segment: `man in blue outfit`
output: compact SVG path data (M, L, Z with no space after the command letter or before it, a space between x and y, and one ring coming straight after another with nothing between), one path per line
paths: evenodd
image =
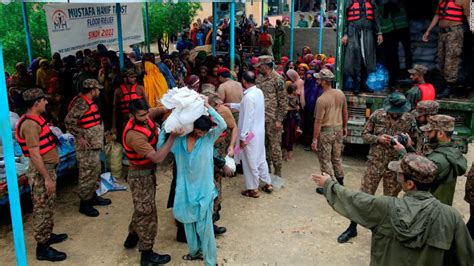
M189 253L182 258L188 260L205 259L205 265L216 265L217 255L217 251L214 234L212 217L214 200L217 196L217 190L213 179L214 169L213 158L214 144L224 130L227 126L224 120L208 103L207 97L203 96L207 108L212 119L208 116L202 116L194 122L194 130L187 135L177 138L172 146L171 151L175 157L177 169L177 180L173 210L173 214L177 220L184 224ZM165 138L164 133L160 137L159 146L164 142ZM213 128L212 120L217 126Z

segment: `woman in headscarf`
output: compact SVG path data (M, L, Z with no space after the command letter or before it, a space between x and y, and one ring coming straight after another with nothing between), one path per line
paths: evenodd
M63 66L61 57L59 53L57 52L53 54L52 61L52 66L58 73L60 70Z
M315 71L310 70L305 73L304 88L304 96L305 100L304 115L304 120L303 135L302 142L303 140L303 145L307 146L311 145L313 134L314 119L315 115L314 113L315 111L316 102L319 97L323 91L321 87L317 85L315 76L314 78Z
M32 77L34 82L36 81L36 77L37 71L39 68L40 61L43 59L40 57L39 57L33 60L28 68L28 72Z
M198 76L193 74L189 76L185 79L185 84L188 88L193 90L199 93L201 92L200 84L200 80Z
M306 72L310 70L309 66L307 64L303 63L302 63L298 65L297 70L298 75L299 73L300 78L304 80L306 77Z
M296 85L297 89L296 88L296 93L299 97L302 108L306 107L305 106L305 101L304 86L305 82L303 81L295 70L291 69L286 72L286 75L291 82L292 83Z
M53 69L51 68L49 63L47 59L42 59L39 64L40 68L37 70L36 79L36 85L45 90L49 89L49 85L51 80L53 77L57 77L57 72Z
M312 63L310 62L313 61L314 58L312 54L310 53L308 54L306 54L303 58L303 63L308 64Z
M310 54L312 53L310 48L309 46L305 46L302 50L302 53L300 57L298 58L297 63L303 63L303 59L305 55Z
M147 99L150 107L157 107L159 99L161 99L164 94L168 92L168 86L165 78L158 68L154 63L148 61L144 61L145 74L143 79L144 83L144 88Z

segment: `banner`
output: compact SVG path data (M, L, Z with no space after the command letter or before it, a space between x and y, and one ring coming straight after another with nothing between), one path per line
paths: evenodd
M112 46L118 47L118 38L116 8L115 4L48 4L44 6L51 49L51 53L59 52L62 56L75 55L76 51L87 49L95 50L98 44L103 44L107 47ZM141 4L121 4L122 32L124 46L144 42L144 30Z

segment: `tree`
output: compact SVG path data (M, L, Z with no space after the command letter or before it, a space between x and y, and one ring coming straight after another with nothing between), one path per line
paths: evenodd
M28 59L25 34L22 16L22 8L20 3L13 3L6 5L0 5L0 28L2 29L0 32L0 40L3 44L4 50L5 67L10 72L14 71L14 67L17 62L23 62L28 63ZM45 14L43 10L43 4L33 3L26 3L27 8L32 46L33 58L39 57L46 58L50 58L50 49Z
M178 32L182 31L184 27L189 27L198 10L202 10L200 3L181 3L173 4L149 3L149 22L150 20L149 28L150 38L155 39L156 37L160 57L163 58L165 53L168 53L169 49L169 38L164 39L165 36L170 36Z

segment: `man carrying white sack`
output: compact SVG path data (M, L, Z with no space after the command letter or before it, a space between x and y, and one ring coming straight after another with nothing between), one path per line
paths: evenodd
M241 150L236 159L241 159L244 173L246 189L241 194L248 197L257 198L260 196L258 191L259 181L261 180L266 183L261 189L265 192L270 194L273 190L267 162L266 163L265 140L265 105L263 92L255 86L255 74L250 71L243 73L242 80L244 88L244 95L241 103L232 103L227 105L234 109L240 110L238 124L240 142L236 143ZM253 133L253 139L249 138Z

